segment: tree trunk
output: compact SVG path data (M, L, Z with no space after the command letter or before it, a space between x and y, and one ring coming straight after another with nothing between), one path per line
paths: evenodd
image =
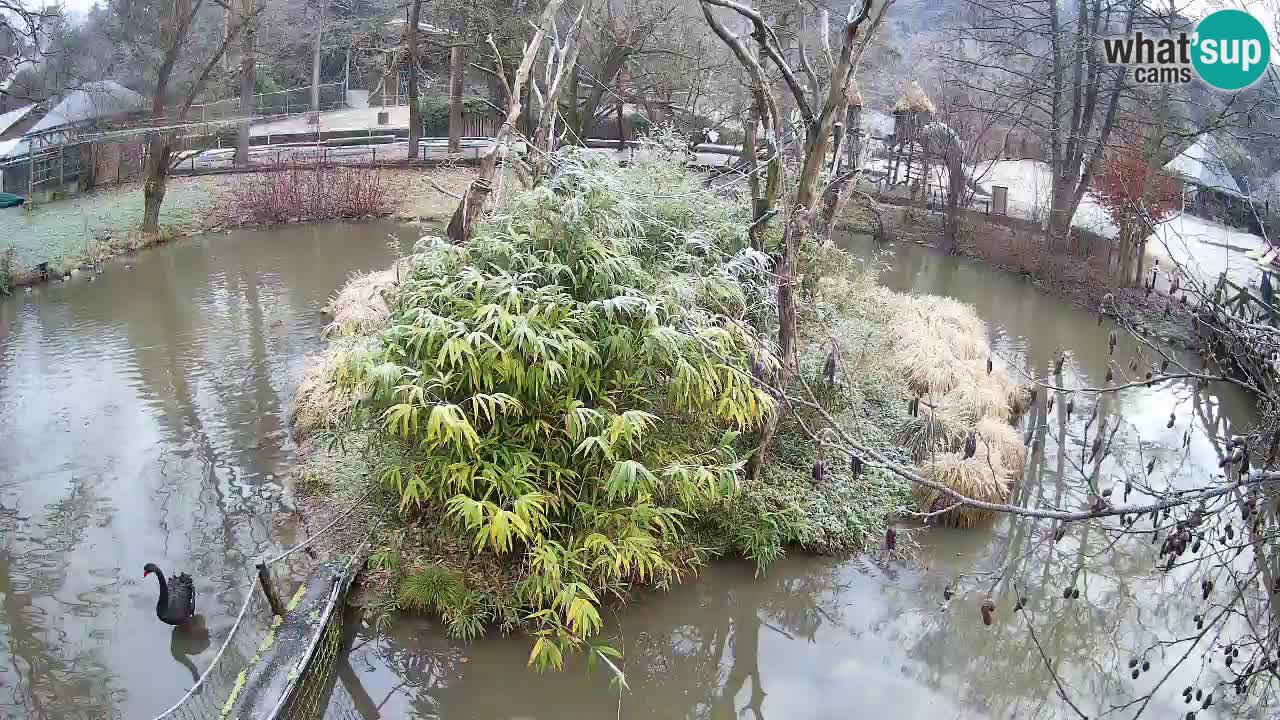
M409 114L408 149L407 157L411 160L417 159L419 155L419 142L422 129L418 93L418 29L421 13L422 0L412 0L407 28L407 52L409 60L409 83L408 92Z
M620 100L616 105L616 120L619 148L620 150L624 148L626 139L624 112L624 105Z
M1134 213L1130 212L1121 220L1118 236L1118 260L1114 276L1118 285L1127 286L1141 273L1141 258L1138 250L1143 223Z
M191 29L195 11L190 0L175 0L170 16L166 18L163 34L166 40L163 58L157 69L154 89L151 94L151 118L156 121L165 121L165 99L172 74L182 56ZM144 170L144 212L141 230L146 235L158 235L160 210L165 194L171 154L171 137L162 133L155 133L148 140L147 160ZM246 17L234 30L226 34L217 48L204 64L189 87L176 115L176 121L181 122L185 119L196 97L200 94L215 68L221 61L235 36L250 19Z
M320 86L322 43L324 22L324 16L326 8L327 0L320 0L316 27L313 40L312 59L312 77L310 105L312 113L318 113L320 109Z
M1125 76L1123 71L1117 72L1109 94L1099 104L1099 92L1103 78L1103 63L1095 47L1082 31L1085 24L1092 24L1096 34L1103 11L1098 1L1090 4L1081 2L1078 9L1077 62L1087 63L1088 88L1083 98L1077 88L1073 94L1069 124L1065 129L1059 124L1063 115L1064 69L1058 30L1058 9L1056 3L1050 3L1050 14L1054 62L1051 131L1053 160L1051 200L1046 228L1049 238L1068 236L1074 216L1089 186L1092 175L1108 142L1120 104ZM1124 34L1132 31L1140 0L1128 0ZM1094 118L1101 106L1106 108L1105 113L1095 133ZM1093 142L1093 149L1087 153L1085 147L1088 142Z
M752 204L752 224L749 230L751 248L760 252L764 252L764 239L762 219L766 210L766 200L761 193L761 184L758 172L759 163L757 157L756 142L757 128L762 112L757 102L753 102L744 129L741 159L748 175L748 183Z
M797 342L796 332L797 324L797 306L795 296L795 288L798 283L798 250L812 230L812 211L804 205L798 205L793 212L784 231L783 248L776 267L777 283L776 293L779 317L778 340L784 379L791 379L798 367Z
M477 178L469 186L453 215L447 229L447 235L455 243L464 243L470 238L474 225L492 189L492 182L499 153L508 140L521 115L523 86L528 77L541 45L563 0L550 0L544 10L539 27L530 40L507 93L508 107L504 121L495 136L493 147L481 160ZM500 63L497 69L500 75L503 71ZM494 47L495 56L498 50Z
M851 12L842 32L843 41L838 60L832 64L831 78L820 114L806 118L804 150L793 208L784 231L782 252L775 258L781 375L776 385L785 388L794 376L798 363L796 344L797 310L795 286L798 280L799 249L812 232L815 209L824 195L819 185L837 113L842 122L849 102L849 89L858 30L870 7L870 2L863 5L863 12L855 17ZM777 105L768 87L760 64L742 43L741 37L729 31L711 12L711 0L701 0L703 14L713 31L731 50L752 77L752 91L773 116L777 118ZM755 31L752 35L763 53L782 68L797 105L805 107L805 116L811 115L805 94L787 73L789 69L779 56L781 50L770 45L769 32L762 17L753 10L731 4L726 6L752 21ZM748 464L748 477L757 479L783 409L779 408L770 418L760 432L759 443ZM769 139L776 142L780 139L776 130ZM777 162L776 154L770 168L771 175Z
M464 49L462 45L456 44L451 47L450 58L450 96L448 153L453 154L461 152L464 66Z
M579 118L579 134L584 140L594 131L597 119L596 115L604 101L604 96L609 88L617 85L619 75L625 67L629 58L637 49L633 46L643 41L643 37L631 32L620 42L615 40L615 44L606 56L602 73L592 79L593 87L582 109ZM601 113L602 118L608 114L607 108Z
M240 66L239 89L241 114L245 119L237 126L237 138L234 162L237 167L246 167L249 163L249 151L251 120L255 112L256 63L255 48L256 35L255 24L250 18L255 12L255 0L242 0L240 8L243 24L241 43L242 54Z
M160 230L160 212L166 190L171 150L168 136L161 134L152 135L148 143L148 155L145 168L144 185L144 212L141 230L145 236L154 237L158 235Z
M580 39L571 31L558 50L554 49L548 54L546 69L546 83L533 136L534 145L542 151L528 154L532 170L531 184L538 185L551 175L550 156L556 151L558 144L557 140L556 119L560 105L560 98L569 82L567 76L572 74L576 67L580 46ZM580 27L585 6L579 13L573 24L574 29Z
M565 115L565 123L569 131L569 141L581 143L582 139L585 138L579 103L579 91L580 69L576 64L568 70L569 74L568 80L569 84L567 91L568 98Z
M778 386L785 389L798 368L797 344L797 311L795 295L795 287L798 282L797 271L798 249L809 233L812 225L812 212L802 206L796 206L784 229L783 250L776 258L776 298L778 309L778 339L781 368L779 375ZM780 406L767 417L758 435L758 446L749 459L746 468L747 476L753 480L758 479L782 416L786 411L782 405L784 398L775 396Z

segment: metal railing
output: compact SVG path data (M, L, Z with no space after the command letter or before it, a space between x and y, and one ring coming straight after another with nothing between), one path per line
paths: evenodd
M254 95L253 117L297 114L311 111L311 84L293 88ZM244 117L241 108L241 99L237 97L192 105L186 116L188 120L202 122L239 117ZM320 84L319 111L340 109L346 106L346 84L342 82Z

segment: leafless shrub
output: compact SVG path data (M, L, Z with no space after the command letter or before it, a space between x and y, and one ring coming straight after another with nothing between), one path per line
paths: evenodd
M390 211L391 204L387 184L379 169L355 166L285 163L267 171L239 176L222 198L217 225L228 227L337 219L349 219L385 215Z

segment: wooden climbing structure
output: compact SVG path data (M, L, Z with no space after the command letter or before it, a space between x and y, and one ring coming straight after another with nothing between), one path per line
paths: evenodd
M887 179L890 185L905 184L909 187L923 186L928 173L928 165L921 141L921 130L934 119L936 108L917 81L912 81L895 104L893 111L894 130L888 141L889 154L888 158Z

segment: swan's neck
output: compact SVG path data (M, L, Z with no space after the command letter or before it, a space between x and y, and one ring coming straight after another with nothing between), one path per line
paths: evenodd
M159 585L159 598L157 604L157 609L160 610L166 609L168 605L168 591L166 579L162 571L158 570L155 572Z

